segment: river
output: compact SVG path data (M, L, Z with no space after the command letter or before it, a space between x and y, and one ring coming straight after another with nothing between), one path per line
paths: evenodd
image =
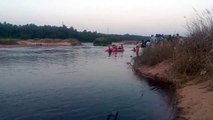
M117 120L170 120L174 118L175 114L175 108L170 90L161 89L160 87L149 83L146 78L141 78L134 73L131 66L126 63L131 62L131 56L136 55L131 50L133 46L125 46L125 52L123 53L109 55L103 51L107 48L105 47L94 47L91 43L86 43L82 46L64 47L31 47L9 48L0 48L0 119L3 120L106 120L112 112L112 114L118 113Z

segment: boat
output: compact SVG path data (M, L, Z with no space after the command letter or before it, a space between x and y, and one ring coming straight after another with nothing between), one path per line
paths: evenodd
M116 47L118 46L114 44L106 50L104 51L106 52L110 52L108 51L115 52L124 52L124 49L123 44L119 45L119 47Z

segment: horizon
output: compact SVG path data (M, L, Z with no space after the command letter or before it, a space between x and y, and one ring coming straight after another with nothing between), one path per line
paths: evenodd
M153 34L174 34L178 33L181 35L186 35L186 31L185 27L186 23L192 19L196 9L197 11L201 11L205 9L212 9L213 1L209 0L204 1L200 0L190 0L186 1L182 0L152 0L148 1L144 0L115 0L117 1L109 0L59 0L48 0L44 1L40 0L30 0L23 2L20 0L8 0L2 2L0 6L0 21L18 25L33 24L40 26L41 25L61 26L63 24L69 27L73 27L80 32L84 30L106 34L129 34L134 35L149 36Z

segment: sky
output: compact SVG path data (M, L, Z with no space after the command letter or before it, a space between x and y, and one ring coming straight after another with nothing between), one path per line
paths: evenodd
M103 33L116 34L127 34L148 35L160 33L161 34L186 34L186 22L190 20L195 13L194 9L201 11L205 9L213 10L213 0L0 0L0 23L5 21L14 24L21 25L28 24L32 23L38 25L53 25L60 26L64 24L69 27L72 26L76 29L80 31L86 30L91 31L95 31Z

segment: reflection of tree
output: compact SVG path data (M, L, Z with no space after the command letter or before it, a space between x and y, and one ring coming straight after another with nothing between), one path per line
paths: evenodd
M46 48L39 48L35 49L25 48L25 49L20 51L15 49L7 51L8 50L1 50L0 63L1 67L2 65L7 66L13 66L15 67L16 65L21 66L19 65L26 66L35 66L39 65L50 66L51 64L55 64L60 65L67 66L71 63L73 63L78 60L76 56L79 54L72 49L60 48L54 48L54 49L44 47Z

